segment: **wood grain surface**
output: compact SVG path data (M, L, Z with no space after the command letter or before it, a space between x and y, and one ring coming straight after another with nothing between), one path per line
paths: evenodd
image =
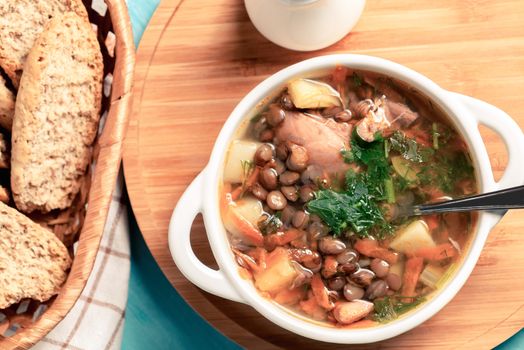
M352 348L316 342L287 332L263 318L250 307L215 297L199 290L182 276L172 261L167 244L167 227L172 210L185 188L206 164L214 141L223 123L238 101L261 80L289 64L321 54L347 52L373 55L396 61L424 74L445 88L482 99L505 110L524 128L524 1L450 0L369 0L362 18L349 36L328 49L307 53L292 52L276 46L264 39L250 23L241 0L163 0L142 39L138 52L134 96L134 108L125 143L124 170L131 202L141 230L150 249L163 271L181 295L207 320L227 336L250 349L299 348ZM524 226L523 210L509 212L491 234L473 274L454 300L432 319L408 333L380 343L353 348L412 349L479 349L490 348L504 341L524 326L524 242L521 231ZM481 128L496 177L500 177L507 159L504 145L492 131ZM192 242L198 256L210 266L216 266L209 248L201 219L197 218L193 227Z

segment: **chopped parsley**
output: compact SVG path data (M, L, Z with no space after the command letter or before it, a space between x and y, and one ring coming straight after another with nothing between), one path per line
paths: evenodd
M280 218L281 214L280 212L279 212L274 215L266 215L262 216L260 220L258 221L257 225L262 234L265 235L271 234L277 232L283 225L283 224Z
M384 202L395 203L396 199L396 193L401 193L411 189L416 185L429 186L437 186L445 193L453 193L455 184L461 179L471 176L473 170L471 162L463 152L450 152L446 150L424 146L401 131L397 131L386 139L377 133L373 142L365 142L354 132L350 140L351 149L340 151L345 163L355 164L362 168L361 173L350 170L346 173L346 182L342 189L322 189L316 192L316 197L307 204L307 209L313 214L318 215L329 228L334 236L353 233L362 238L371 236L382 239L393 231L393 225L386 220ZM410 168L416 175L415 179L407 179L405 174L397 174L389 160L392 153L398 154L410 164ZM437 142L441 145L445 128L435 128L439 133ZM421 190L414 188L415 195Z
M365 237L372 236L383 237L392 230L377 202L376 196L381 195L377 188L369 187L369 175L362 173L357 174L351 171L347 173L346 182L346 189L342 192L337 192L330 189L317 191L316 197L306 205L310 213L318 215L329 227L334 236L338 236L346 231L351 231L355 233L360 237Z
M449 193L453 193L455 188L455 184L464 179L472 177L474 169L471 165L471 161L465 153L461 152L455 152L450 154L437 154L434 158L433 162L429 162L420 167L420 169L417 175L418 180L421 185L436 185L444 192Z
M395 203L395 195L393 183L390 175L391 167L388 159L390 143L379 135L375 136L375 141L371 142L360 142L358 136L354 132L351 142L351 150L343 150L342 155L346 163L355 163L366 167L366 172L368 175L366 180L371 193L374 195L376 200L386 200L390 203Z
M395 192L400 193L405 191L409 189L413 184L413 183L404 177L396 173L393 177L393 181Z
M381 136L377 136L374 142L361 142L355 132L351 140L351 150L342 150L341 153L346 163L355 163L366 168L366 172L356 173L350 169L346 174L346 182L344 190L340 192L329 189L321 190L316 193L316 198L308 203L307 207L310 212L317 215L328 225L335 236L347 231L353 232L360 237L374 236L379 238L383 238L392 231L392 227L387 221L379 204L386 200L391 203L395 202L395 194L394 185L390 176L391 168L389 161L386 155L386 148L385 141Z
M250 120L251 123L255 123L261 120L262 118L262 114L259 113L259 114L254 115Z
M363 84L363 80L361 76L360 76L355 72L353 72L352 76L353 82L355 87L359 87Z
M410 302L402 301L403 297L393 296L391 297L387 296L380 299L376 299L374 302L374 310L373 319L378 322L385 323L389 322L395 319L400 315L409 311L413 309L417 306L425 301L425 298L420 296L411 299L414 299Z
M414 139L406 137L404 133L400 131L396 131L389 139L391 146L391 150L397 151L401 155L406 159L411 161L417 163L427 162L435 152L432 148L425 147L421 145Z
M351 139L351 150L343 150L342 155L346 163L356 163L360 165L365 165L367 168L367 172L372 179L383 181L389 179L390 165L385 150L385 140L379 135L376 136L375 141L371 142L365 142L359 141L356 131Z

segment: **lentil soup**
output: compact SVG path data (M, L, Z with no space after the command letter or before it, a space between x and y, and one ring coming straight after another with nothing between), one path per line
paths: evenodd
M456 213L407 218L400 216L403 207L477 193L477 183L467 145L442 111L421 94L400 82L375 73L336 67L331 74L318 78L292 80L273 98L264 101L263 108L241 128L230 144L224 167L221 201L221 215L241 275L252 281L260 294L289 309L313 320L336 326L368 326L391 321L422 304L444 285L469 244L476 219L475 213Z

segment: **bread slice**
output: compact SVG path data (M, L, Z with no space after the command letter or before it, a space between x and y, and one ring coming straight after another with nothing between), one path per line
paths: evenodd
M0 309L3 309L26 298L34 299L42 302L47 300L58 293L61 286L67 278L67 271L71 265L71 258L66 247L62 243L53 233L46 230L16 210L0 202Z
M7 87L4 79L0 74L0 126L7 130L11 130L14 112L15 106L15 99L13 94ZM3 46L0 44L0 48ZM1 38L0 41L1 44Z
M87 18L87 12L81 0L0 0L0 65L11 79L14 86L18 88L20 79L26 58L30 50L48 22L56 16L65 12L72 11L83 17Z
M35 43L28 56L17 97L12 133L11 166L11 188L16 206L22 211L27 213L37 210L44 212L69 207L80 188L82 179L91 161L91 146L97 133L101 105L103 66L102 57L95 33L88 21L71 11L50 21L48 26Z

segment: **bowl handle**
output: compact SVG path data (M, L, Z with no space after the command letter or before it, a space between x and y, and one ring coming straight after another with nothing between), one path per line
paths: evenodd
M497 182L491 177L491 190L494 191L500 189L522 185L524 184L524 180L523 159L522 154L524 151L524 135L519 126L509 115L500 109L486 102L464 95L457 93L451 93L456 97L472 112L472 116L476 119L479 124L483 124L499 134L505 144L508 154L508 162L502 178ZM506 211L502 211L498 216L498 221Z
M212 269L203 264L195 255L190 242L190 233L192 224L197 214L203 212L203 196L205 173L205 169L196 177L180 198L174 210L170 221L168 239L170 252L175 263L184 276L194 284L200 288L210 293L233 301L245 303L232 286L222 271Z

